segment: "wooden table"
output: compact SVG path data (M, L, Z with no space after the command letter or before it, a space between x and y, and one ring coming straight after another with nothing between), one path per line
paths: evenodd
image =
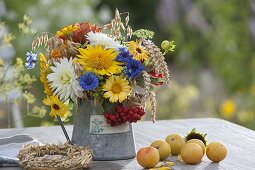
M213 163L204 156L202 162L198 165L194 165L190 166L178 161L175 156L170 156L167 160L176 162L172 169L175 170L225 170L255 170L255 132L246 128L237 125L223 120L207 118L208 119L194 119L172 120L168 120L158 121L154 124L148 121L141 122L134 124L136 148L138 149L149 145L153 141L157 139L164 139L168 134L177 133L184 135L193 128L194 128L208 134L207 137L209 142L216 141L221 141L228 147L228 154L225 160L219 163ZM0 129L0 138L18 134L30 134L41 142L43 143L64 142L65 139L60 127L56 126L52 127L37 127L18 129ZM106 161L94 162L93 170L118 170L122 169L129 170L138 170L142 169L137 163L136 159L129 159L131 160L113 161ZM68 133L71 134L72 130L72 126L67 126ZM1 169L21 169L19 168L0 168Z

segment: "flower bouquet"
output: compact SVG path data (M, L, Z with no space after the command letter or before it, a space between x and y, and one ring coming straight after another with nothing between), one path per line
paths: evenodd
M128 13L121 13L116 9L115 16L110 23L103 26L102 28L89 22L82 22L66 26L60 30L54 35L48 33L44 33L37 35L32 43L32 49L34 50L43 44L47 52L45 55L39 53L40 71L40 79L44 86L44 91L47 96L42 103L51 107L50 115L63 118L67 118L70 112L71 105L76 104L77 108L72 140L75 144L86 145L91 145L94 152L94 156L104 159L108 156L111 159L134 157L134 145L132 127L129 123L134 123L140 120L145 113L145 101L150 100L152 108L152 121L155 122L156 112L156 101L154 88L165 83L170 85L169 72L164 56L169 51L173 51L175 46L172 41L163 41L161 45L164 51L163 52L149 39L153 38L154 32L142 29L133 32L129 24L129 17ZM32 52L28 52L26 65L30 69L34 68L37 55ZM113 148L117 146L122 149L128 149L120 151ZM104 153L107 146L109 153Z

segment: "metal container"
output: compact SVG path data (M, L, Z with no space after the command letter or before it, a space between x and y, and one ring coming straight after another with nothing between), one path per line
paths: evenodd
M132 126L129 122L128 124L112 127L110 125L106 124L104 116L101 114L99 114L98 107L94 104L93 100L82 99L78 102L78 106L75 120L74 125L72 137L72 142L79 145L86 146L90 146L93 151L93 160L114 160L127 159L134 158L136 154L135 149L134 137L133 132Z

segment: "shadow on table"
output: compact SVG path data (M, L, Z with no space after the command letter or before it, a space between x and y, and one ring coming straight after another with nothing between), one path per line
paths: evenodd
M212 162L203 167L203 170L216 170L221 169L221 170L225 169L218 164L220 163L214 163Z
M176 164L175 164L172 169L175 170L226 170L226 168L224 168L217 163L213 163L205 164L202 162L200 164L196 165L188 165L184 163Z

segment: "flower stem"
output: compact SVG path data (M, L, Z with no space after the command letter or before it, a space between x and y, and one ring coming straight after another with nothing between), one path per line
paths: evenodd
M72 144L72 143L66 130L63 123L62 118L61 120L60 116L57 116L57 119L59 123L60 124L66 138L68 143L71 144Z

